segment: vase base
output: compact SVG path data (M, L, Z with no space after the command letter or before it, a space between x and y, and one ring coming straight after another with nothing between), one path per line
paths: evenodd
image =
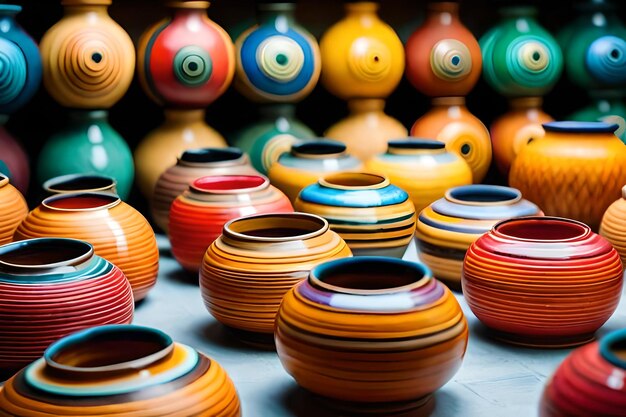
M531 348L540 348L544 349L548 348L555 349L574 347L589 343L595 339L595 333L589 333L578 335L557 337L555 336L546 336L542 337L538 336L531 336L515 334L489 329L489 334L495 339L510 344Z
M276 346L274 341L274 337L273 333L260 333L243 330L228 326L225 326L229 333L230 333L236 338L243 343L259 349L274 351L276 350Z
M361 416L365 417L378 416L409 417L422 417L429 416L434 409L435 403L433 395L428 395L415 400L398 402L380 403L360 403L333 399L313 394L314 398L320 401L326 408L339 412L341 416Z

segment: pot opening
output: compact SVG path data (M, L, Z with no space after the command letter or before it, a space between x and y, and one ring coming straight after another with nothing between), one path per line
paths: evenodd
M495 204L509 204L521 200L521 193L519 190L507 187L497 186L471 185L452 188L446 192L446 198L449 200L458 202L464 204L488 203Z
M236 148L199 148L195 149L187 150L183 152L180 158L183 161L193 163L204 163L223 162L236 160L242 157L243 153L242 151Z
M49 208L63 210L92 210L114 205L120 201L118 196L101 193L68 193L49 197L42 202L43 205Z
M57 177L47 181L44 185L44 188L53 192L76 191L95 190L106 189L115 185L115 180L109 177L97 175L75 175L70 175Z
M192 187L198 191L211 192L247 190L259 187L269 182L267 179L261 176L251 175L229 175L225 176L207 176L197 179L192 183Z
M549 241L559 241L577 239L589 233L589 228L583 224L572 220L547 217L533 217L531 218L524 218L507 220L500 223L495 226L495 230L500 234L519 239Z
M367 173L339 173L337 174L333 174L325 177L320 182L327 186L344 187L370 187L380 185L386 182L388 182L384 176Z
M422 138L411 138L392 140L388 141L388 147L392 149L401 150L438 150L445 149L445 143L439 141Z
M303 239L323 233L328 227L328 223L321 217L314 215L302 213L278 213L274 214L267 214L257 215L236 219L226 224L224 229L226 233L233 235L238 235L245 238L254 238L263 241L283 241Z
M80 240L59 238L40 238L15 242L0 247L0 265L3 264L15 267L30 267L34 266L46 268L54 265L71 264L76 263L79 259L91 254L93 250L91 245Z
M340 154L345 152L347 148L343 143L329 140L313 140L293 145L292 148L292 153L300 155L320 156L329 155Z
M599 343L600 353L603 358L612 364L618 367L626 370L626 329L621 329L610 333L601 339Z

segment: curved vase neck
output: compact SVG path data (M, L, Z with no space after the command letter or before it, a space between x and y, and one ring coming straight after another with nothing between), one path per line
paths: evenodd
M355 114L366 113L379 112L383 112L385 107L385 99L380 99L361 98L357 99L350 99L348 102L348 107L351 113Z

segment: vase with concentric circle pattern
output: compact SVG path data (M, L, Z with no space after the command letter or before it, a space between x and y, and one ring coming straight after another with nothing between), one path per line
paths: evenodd
M608 240L619 253L623 263L626 267L626 184L622 189L622 197L611 204L605 212L600 225L599 234Z
M16 188L11 185L8 177L0 173L0 244L8 243L12 241L14 232L28 213L28 207L26 201L21 193Z
M95 253L119 267L127 277L132 288L135 301L143 299L156 282L158 270L159 253L155 236L147 220L136 210L120 200L119 196L109 193L85 192L75 192L55 195L47 198L36 208L30 212L15 232L14 240L20 240L39 237L65 237L85 240L94 246Z
M204 254L211 243L221 234L225 223L238 217L260 213L293 212L293 208L288 198L280 191L269 183L266 177L258 175L214 175L199 178L193 181L184 192L175 199L171 206L169 218L169 237L173 256L187 270L196 274L200 268Z
M70 335L50 345L41 358L29 365L8 381L0 392L0 408L6 416L36 415L44 413L50 416L66 416L73 415L122 417L138 413L146 417L197 415L232 417L241 417L241 407L236 388L226 372L217 362L189 346L173 341L170 336L157 329L133 325L107 325L81 331Z
M462 281L463 292L469 306L478 319L491 330L495 337L511 343L535 347L565 347L586 343L594 338L594 333L606 322L616 309L620 299L623 285L623 267L618 253L606 239L592 232L588 225L574 220L552 217L526 217L502 221L475 241L468 250L463 264Z
M132 322L134 306L131 288L127 279L119 268L95 254L92 246L84 241L62 238L31 239L0 246L0 373L12 373L40 357L49 344L76 331L104 324L125 324ZM0 404L1 411L7 412L6 408Z
M356 257L325 262L312 270L306 279L285 294L276 319L275 338L278 355L284 367L300 386L332 401L331 405L343 410L341 415L368 414L377 411L376 415L413 415L415 408L428 406L433 393L451 379L460 367L467 347L468 337L468 325L460 306L453 294L442 284L433 278L428 268L420 263L381 257Z

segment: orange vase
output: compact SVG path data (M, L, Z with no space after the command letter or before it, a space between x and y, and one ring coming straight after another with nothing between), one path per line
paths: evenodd
M131 284L135 301L143 299L156 282L158 270L159 253L155 236L147 220L137 211L114 195L105 193L69 193L55 195L45 199L40 206L31 211L15 232L14 240L20 240L39 237L68 237L86 241L94 246L95 253L120 268Z
M28 206L22 194L14 187L9 182L9 178L0 173L0 245L8 243L12 241L13 234L22 221L28 215Z
M604 214L602 220L599 231L599 234L606 238L618 252L620 255L623 265L626 266L626 185L622 189L622 197L611 204Z

